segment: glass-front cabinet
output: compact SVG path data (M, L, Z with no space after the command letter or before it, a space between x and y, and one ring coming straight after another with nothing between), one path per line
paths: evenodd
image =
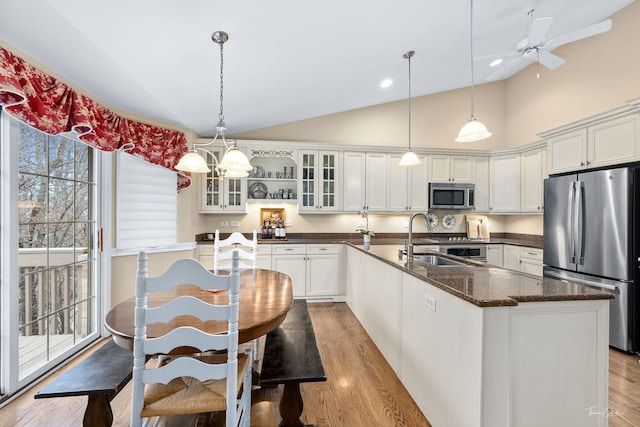
M299 212L313 213L332 212L338 211L341 207L339 206L340 196L338 192L340 187L339 182L339 155L337 151L327 151L301 150L299 157L298 192Z
M213 158L210 154L202 152L203 155L211 171L205 174L199 174L200 180L199 207L199 212L246 212L245 203L247 193L246 186L247 186L246 179L238 178L221 178L215 169ZM220 160L222 156L222 148L209 150Z

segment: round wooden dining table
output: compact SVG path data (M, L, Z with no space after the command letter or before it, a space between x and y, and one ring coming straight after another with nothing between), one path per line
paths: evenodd
M241 270L240 277L239 308L239 343L248 342L268 333L279 326L286 316L293 303L292 282L290 276L277 271L261 269ZM104 327L112 333L113 340L120 346L131 350L133 346L134 328L135 296L113 307L107 314ZM195 286L186 284L178 286L169 292L153 292L148 295L148 307L157 307L180 295L191 295L213 304L228 304L228 291L217 292L205 291ZM228 330L227 321L209 321L203 322L189 316L180 316L167 323L156 323L147 326L147 337L152 338L163 335L180 326L193 326L209 333L222 333Z

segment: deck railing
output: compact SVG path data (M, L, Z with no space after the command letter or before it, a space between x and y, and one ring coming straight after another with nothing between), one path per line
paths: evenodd
M19 253L19 319L21 336L80 334L87 329L92 304L87 302L92 292L88 280L89 268L87 248L20 248Z

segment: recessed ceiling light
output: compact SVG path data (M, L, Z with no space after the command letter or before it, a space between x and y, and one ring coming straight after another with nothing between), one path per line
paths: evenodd
M385 79L381 82L380 86L381 88L385 88L390 87L393 83L394 82L390 79Z
M503 58L498 58L494 60L489 64L491 66L489 67L494 67L502 63L503 62Z

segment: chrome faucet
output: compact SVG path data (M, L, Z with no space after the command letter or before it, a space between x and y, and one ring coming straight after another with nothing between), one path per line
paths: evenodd
M432 232L433 230L431 225L426 214L421 212L416 212L410 217L408 229L407 257L409 261L413 260L413 234L412 227L413 221L416 216L420 215L424 217L425 224L428 232Z

